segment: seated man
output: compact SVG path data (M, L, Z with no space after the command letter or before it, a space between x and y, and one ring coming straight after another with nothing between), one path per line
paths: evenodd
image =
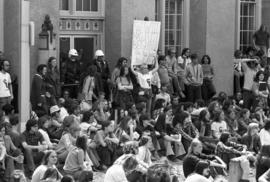
M33 120L31 119L27 121L26 126L26 130L22 133L21 137L22 141L22 145L25 159L27 164L26 172L30 177L35 169L35 167L39 165L43 157L44 153L48 146L46 146L43 138L41 134L41 133L38 132L38 124L36 120Z

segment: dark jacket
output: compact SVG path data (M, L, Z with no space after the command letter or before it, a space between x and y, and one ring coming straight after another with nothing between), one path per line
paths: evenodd
M30 100L33 108L36 108L38 103L42 103L42 105L45 101L45 84L44 79L41 75L37 74L35 75L34 76L32 82L31 92L30 96Z

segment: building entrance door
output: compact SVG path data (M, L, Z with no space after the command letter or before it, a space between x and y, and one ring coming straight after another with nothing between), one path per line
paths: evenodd
M82 74L86 71L87 67L88 64L93 60L94 56L94 51L96 47L96 36L72 35L68 36L64 35L60 37L60 64L60 74L61 74L60 78L62 83L63 83L63 87L62 88L70 91L70 95L73 97L77 97L77 93L79 92L80 84ZM67 70L69 67L67 64L69 63L68 58L68 53L70 49L76 49L79 55L77 60L79 66L78 70L74 71L75 75L73 76L80 78L79 80L74 81L68 78L68 77L71 73Z

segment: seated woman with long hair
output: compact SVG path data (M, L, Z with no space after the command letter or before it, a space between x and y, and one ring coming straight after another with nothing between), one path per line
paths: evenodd
M242 178L244 180L249 179L249 172L250 170L249 165L249 160L253 159L252 158L252 155L248 152L246 152L246 146L229 141L230 137L230 134L226 132L225 132L221 134L220 139L220 140L217 145L216 150L216 155L220 157L228 166L230 161L230 160L234 158L238 158L240 162L240 165L243 171Z
M43 161L41 165L36 168L32 176L32 178L31 182L39 182L43 179L44 179L46 171L50 168L52 169L56 169L60 178L62 178L62 177L61 173L57 170L56 166L57 162L57 156L56 152L52 150L48 150L45 154L43 158Z
M194 125L191 120L191 116L186 112L182 112L180 113L175 115L175 116L173 119L173 126L176 130L181 136L182 137L182 141L181 141L184 147L184 150L187 151L190 144L194 138L198 138L199 137L199 133L197 129Z
M48 168L45 173L44 176L40 182L60 182L61 178L61 176L59 174L58 170L55 168Z
M208 110L204 109L206 110L202 110L199 115L200 128L199 133L200 136L199 137L200 140L203 144L203 148L204 152L210 153L214 152L215 146L218 141L218 140L213 138L212 135L211 126L210 115L208 111Z
M241 143L247 146L247 150L256 154L260 151L261 147L260 137L259 137L258 133L259 129L259 125L256 123L250 123L248 126L248 128L247 133L244 134L241 139Z
M79 124L75 118L74 116L66 116L63 122L64 127L64 131L60 140L56 148L56 151L58 155L59 162L62 163L64 162L69 152L70 151L75 147L76 139L80 132Z
M64 169L66 173L71 175L75 178L73 179L78 179L82 171L89 170L91 171L92 169L92 162L89 157L87 151L87 138L84 136L79 136L76 141L76 147L73 148L69 153L66 159L65 164L63 168Z
M115 132L116 136L117 136L121 143L126 143L124 142L136 140L137 137L138 139L137 132L135 131L137 123L128 116L121 120L119 125Z
M238 132L240 136L242 136L247 132L248 126L251 122L250 115L250 111L247 109L242 109L240 112L240 118L237 119L238 123Z
M102 129L98 130L94 138L94 140L97 146L97 151L101 160L101 164L105 166L103 167L107 167L111 165L116 157L116 150L118 146L119 148L119 140L115 135L113 132L114 132L115 125L114 121L106 121L108 122L104 122L102 126Z
M159 138L160 142L164 144L165 152L166 150L166 155L170 160L177 161L177 159L176 158L181 156L186 153L185 152L182 144L181 139L179 135L175 129L173 128L172 121L172 111L171 107L166 107L163 114L159 115L155 126L155 130L159 132L160 134ZM173 149L173 145L175 146Z
M214 177L218 174L224 174L224 170L222 169L226 169L227 166L226 165L218 156L214 155L207 155L202 153L203 146L202 145L201 141L197 140L199 139L194 139L191 143L188 152L183 161L183 166L184 176L186 177L195 171L195 168L198 162L202 160L205 160L210 162L210 166L213 167L214 167L211 171L211 176Z

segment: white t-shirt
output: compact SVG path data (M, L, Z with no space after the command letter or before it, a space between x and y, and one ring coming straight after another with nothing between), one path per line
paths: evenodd
M225 121L220 121L222 122L213 122L211 126L211 130L215 132L217 136L217 138L219 138L223 132L227 130L227 125Z
M137 71L137 76L138 82L143 89L151 89L151 82L153 75L151 71L148 71L150 72L146 74L142 74L138 72Z
M115 164L111 166L107 171L104 178L104 182L128 182L128 180L127 179L123 168L122 165Z
M257 72L255 71L257 70L250 69L247 65L246 70L244 73L244 84L243 89L245 89L251 91L252 89L253 84L254 82L254 78Z
M7 73L3 73L1 70L0 73L0 97L10 97L11 95L9 88L9 84L11 84L11 79L10 74L6 72Z
M49 167L45 165L41 165L37 167L34 172L32 176L32 178L31 182L40 182L42 179L45 173L48 168ZM56 166L53 166L53 168L56 168Z
M46 145L49 145L47 146L52 147L52 144L49 137L48 133L42 129L37 130L40 132L43 137L43 138L46 143Z
M195 173L192 173L194 174L190 174L186 179L185 182L210 182L212 181L203 176L199 174Z
M60 122L64 122L63 121L66 116L70 116L69 115L66 109L67 108L62 107L60 107L60 114L59 112L60 116L59 115L60 119Z
M177 59L177 63L179 64L183 64L184 62L184 60L182 56L179 56ZM186 66L191 63L191 59L189 58L187 58L186 61L185 67Z
M259 134L261 143L263 145L270 145L270 132L265 130L266 129L262 129Z

